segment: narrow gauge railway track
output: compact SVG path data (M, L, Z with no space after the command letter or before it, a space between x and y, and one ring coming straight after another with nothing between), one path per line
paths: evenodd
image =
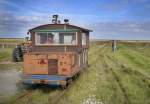
M115 65L121 67L119 68L124 68L124 71L128 72L126 73L133 72L131 73L136 74L145 78L149 80L150 80L150 77L146 75L141 72L136 70L132 70L130 67L126 67L125 65L120 63L118 60L107 55L107 58L112 61Z
M120 78L118 76L111 67L110 69L114 77L118 84L120 88L123 93L125 100L124 99L124 104L131 104L130 100L127 93L126 89L121 82Z
M69 82L71 83L67 83L69 84L65 87L67 88L63 88L59 89L60 91L56 94L57 95L52 98L49 98L48 100L50 104L59 104L59 99L60 99L65 95L68 90L69 92L69 90L75 83L78 76L75 77L77 78L71 81Z
M10 103L14 104L18 102L18 101L26 97L30 98L29 97L33 95L31 94L33 94L35 90L28 90L28 91L23 93L22 95L18 96L15 100ZM27 100L30 101L30 99Z
M150 88L150 84L148 80L150 80L150 77L146 75L139 71L133 69L129 67L128 67L125 65L119 62L116 58L112 56L112 57L108 55L106 55L106 58L112 62L113 63L115 63L113 64L119 68L119 69L127 74L128 74L133 78L135 78L135 76L138 76L139 78L140 79L144 82L147 87ZM122 84L120 79L119 78L119 77L116 72L115 72L113 68L111 68L111 72L112 72L119 85L123 92L125 92L124 95L127 100L127 104L131 104L131 102L128 96L126 89Z
M122 70L128 74L138 75L139 77L139 79L140 77L142 81L150 88L150 84L148 80L150 80L150 77L146 75L139 71L131 69L130 67L126 67L125 65L120 63L118 60L107 55L107 58L112 61L115 65L121 67L119 68L124 69Z
M100 52L107 51L105 50L109 48L106 46L109 46L109 43L104 43L106 44L103 44L95 50L96 51L92 53L98 53L98 57L95 57L95 61L94 59L90 64L91 65L95 64L100 57L103 57L102 54L99 54ZM90 54L89 53L89 55L90 55Z
M58 100L66 93L73 84L74 83L70 83L67 87L68 88L62 89L58 89L60 90L56 95L56 96L51 99L48 99L49 103L52 104L58 104ZM19 96L14 100L10 103L15 104L19 101L26 97L27 97L27 102L25 103L30 104L32 96L32 94L37 90L32 89L34 90L28 90ZM51 92L50 91L50 93L51 93Z
M103 43L105 44L97 45L97 49L93 51L96 51L93 53L96 53L100 51L100 49L102 49L109 45L109 43ZM92 53L88 54L91 55L91 54Z
M118 85L122 92L124 97L124 104L131 104L131 103L126 90L124 86L122 84L120 79L113 69L114 68L109 67L109 65L104 61L106 60L102 59L103 61L102 62L104 66L105 70L111 70L109 71L113 74L112 75L118 84Z

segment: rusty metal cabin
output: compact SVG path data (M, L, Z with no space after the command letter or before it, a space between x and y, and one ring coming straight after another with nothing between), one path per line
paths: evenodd
M84 68L87 66L88 62L88 58L89 38L89 32L91 32L91 30L68 24L58 24L54 23L56 24L48 24L39 26L29 30L28 34L29 33L31 37L32 47L29 48L27 53L24 54L24 62L23 60L24 66L24 71L23 69L24 77L24 83L31 84L37 84L41 83L46 84L51 84L64 85L66 84L68 79L73 77L77 74Z

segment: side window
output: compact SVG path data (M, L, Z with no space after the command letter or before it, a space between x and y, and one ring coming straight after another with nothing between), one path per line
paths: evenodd
M76 39L76 33L60 33L60 41L61 39L60 43L64 44L68 44L73 45L77 44Z
M77 44L77 40L76 33L75 32L71 33L65 32L67 33L63 32L65 33L53 32L48 32L44 33L36 33L35 35L35 39L36 45L76 45Z
M82 45L86 45L86 40L87 42L86 37L86 33L82 33Z
M37 33L36 36L36 44L45 44L47 41L47 33Z

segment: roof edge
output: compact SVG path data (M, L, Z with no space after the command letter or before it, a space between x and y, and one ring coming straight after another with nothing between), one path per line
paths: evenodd
M68 24L45 24L43 25L42 25L35 27L31 29L29 29L28 33L31 32L36 29L43 26L52 25L66 25L75 27L85 31L92 32L94 31L88 29L77 26Z

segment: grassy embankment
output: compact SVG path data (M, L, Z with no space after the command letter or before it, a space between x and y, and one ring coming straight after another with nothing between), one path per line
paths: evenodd
M92 43L90 48L89 55L89 64L90 66L82 73L80 75L78 79L74 81L73 85L63 93L63 96L59 97L58 97L62 92L61 90L48 88L42 89L36 88L30 95L26 96L15 102L15 104L50 104L54 103L54 99L55 100L55 104L89 104L85 102L94 102L90 104L96 104L100 101L100 104L149 104L150 102L150 62L150 43L143 44L141 43L119 43L119 49L116 53L112 53L111 48L111 44L106 42L107 43L101 43L101 42L96 44ZM16 94L18 95L14 96L10 99L8 103L10 103L16 98L22 94Z

